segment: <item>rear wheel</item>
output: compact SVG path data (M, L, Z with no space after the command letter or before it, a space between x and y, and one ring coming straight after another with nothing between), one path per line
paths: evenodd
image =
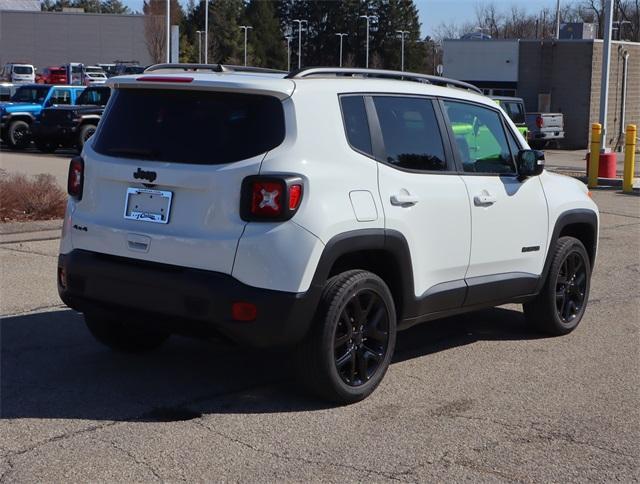
M590 287L591 269L590 260L584 246L579 240L572 237L561 237L557 243L548 275L542 290L534 300L524 304L524 310L527 321L541 330L552 335L564 335L574 330L580 322L586 309Z
M396 332L396 316L393 298L387 285L376 275L366 271L358 270L341 273L327 282L318 308L314 325L303 343L297 350L297 368L302 385L322 398L338 403L347 404L364 399L374 391L385 375L395 348Z
M78 139L78 147L81 152L84 146L84 145L89 138L95 133L96 129L96 125L90 124L86 124L81 127L79 132Z
M125 313L109 312L91 312L84 315L85 322L89 330L96 340L108 347L116 351L131 353L150 351L162 345L171 334L143 324L137 318L134 320Z
M22 120L18 120L12 122L9 126L8 130L7 141L10 147L16 149L23 149L27 147L30 141L31 136L30 127L28 123Z

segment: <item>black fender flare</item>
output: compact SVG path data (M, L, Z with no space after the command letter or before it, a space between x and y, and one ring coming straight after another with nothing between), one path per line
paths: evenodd
M595 263L595 256L597 251L598 235L598 216L593 210L587 209L573 209L561 213L556 220L551 237L548 244L547 253L541 277L537 287L536 294L540 292L547 278L551 265L555 247L563 229L570 225L577 224L588 225L591 230L591 234L593 243L591 247L586 247L588 252L591 256L591 265L593 270Z
M400 286L398 295L401 308L399 312L400 319L407 310L415 305L413 271L409 246L405 238L400 232L379 228L374 229L362 229L345 232L335 236L328 241L319 260L311 285L312 292L319 298L332 268L338 259L343 256L363 251L380 251L388 253L393 259L393 263L397 266Z

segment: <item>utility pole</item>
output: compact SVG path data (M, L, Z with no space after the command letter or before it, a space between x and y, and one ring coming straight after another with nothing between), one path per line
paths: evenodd
M290 72L291 70L291 44L292 36L288 34L285 38L287 42L287 71Z
M201 63L202 63L202 35L204 31L197 30L196 33L198 36L198 43L199 51L198 62Z
M239 28L244 31L244 66L247 66L247 38L248 30L252 29L254 27L250 26L240 26Z
M294 19L293 22L298 24L298 69L301 69L301 54L302 44L301 37L303 28L303 24L308 25L308 21L303 19Z
M557 41L560 37L560 0L557 0L556 15L556 21L555 38Z
M335 35L339 37L340 46L339 47L339 67L342 67L343 63L343 38L349 35L346 33L336 33Z
M608 97L610 76L611 42L613 22L613 0L605 0L604 16L605 20L603 54L602 73L601 88L599 121L602 126L602 138L601 149L605 151L606 147L607 119L608 109Z
M369 66L369 47L370 25L370 20L377 20L378 17L373 15L361 15L360 18L366 19L366 26L367 30L366 37L366 63L365 67L368 68Z
M170 51L170 0L166 0L166 62L169 63L171 62Z
M208 40L208 33L209 29L208 25L209 9L209 0L205 0L205 19L204 42L204 63L208 65L208 49L209 45Z
M396 33L400 34L401 40L401 71L405 71L405 35L406 35L410 33L409 31L401 30L397 30Z

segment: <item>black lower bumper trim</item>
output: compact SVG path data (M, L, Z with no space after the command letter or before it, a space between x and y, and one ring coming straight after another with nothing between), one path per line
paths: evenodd
M67 286L63 288L58 276L58 286L60 297L67 306L82 312L86 312L102 307L114 310L140 312L160 317L203 323L239 343L257 347L273 347L293 345L302 339L310 326L322 289L313 287L305 293L291 293L257 288L243 284L229 275L210 271L180 267L101 254L80 250L74 250L68 254L59 256L58 267L64 270ZM232 302L251 302L257 306L257 319L248 323L233 321L231 315Z

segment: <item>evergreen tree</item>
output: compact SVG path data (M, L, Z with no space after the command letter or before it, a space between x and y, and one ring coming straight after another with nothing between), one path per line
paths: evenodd
M101 9L102 13L119 14L127 14L131 13L130 9L120 0L103 0L101 5Z
M242 34L239 28L239 20L242 16L244 12L244 5L242 0L216 0L210 7L210 13L209 17L211 30L210 34L211 44L209 47L209 61L213 63L236 64L242 64L243 60L243 39Z
M287 58L286 45L284 41L279 19L276 14L276 9L273 2L261 0L251 0L246 9L246 15L247 23L254 28L249 34L250 38L249 44L251 48L250 53L251 65L273 68L285 69L287 64Z

